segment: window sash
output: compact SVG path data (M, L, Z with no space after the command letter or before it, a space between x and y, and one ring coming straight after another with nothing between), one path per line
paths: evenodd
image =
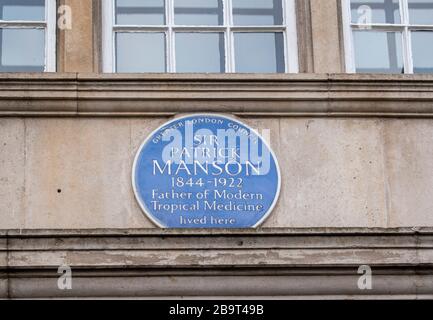
M3 29L13 28L14 29L45 29L45 48L44 57L45 61L44 66L44 72L56 72L56 0L45 0L45 20L41 21L33 21L11 20L0 20L0 28Z
M116 51L115 36L116 32L161 32L165 33L166 39L166 68L168 73L176 73L175 43L175 32L224 32L225 44L225 73L235 73L234 32L282 32L284 37L284 52L285 72L298 73L298 52L296 30L295 0L283 0L283 25L241 26L233 26L232 0L223 0L223 5L224 25L218 25L201 26L177 25L174 24L174 4L173 0L165 0L165 9L166 25L115 25L115 0L108 0L103 2L103 30L102 39L103 43L102 47L103 53L103 72L109 73L116 72Z
M380 23L362 24L353 23L351 15L351 0L342 0L343 30L345 49L345 55L346 73L356 73L355 56L353 33L354 30L379 31L393 31L402 33L402 50L404 70L404 74L413 74L412 44L411 37L411 31L433 31L433 25L424 25L410 24L409 17L409 9L408 0L399 0L400 14L401 23L397 24Z

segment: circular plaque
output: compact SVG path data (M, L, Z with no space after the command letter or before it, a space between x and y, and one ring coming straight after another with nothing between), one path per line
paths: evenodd
M238 120L227 116L212 114L194 114L173 119L157 129L143 142L135 158L132 175L133 188L137 200L145 214L157 225L163 228L255 228L265 220L276 204L280 189L280 171L276 157L266 141L254 130ZM262 134L270 134L269 130L263 130Z

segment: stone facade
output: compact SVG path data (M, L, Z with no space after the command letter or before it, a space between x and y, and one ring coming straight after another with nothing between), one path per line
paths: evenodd
M61 0L73 8L73 29L58 32L58 74L0 74L0 298L39 297L185 297L384 298L433 298L433 218L430 192L433 188L433 75L389 75L345 74L340 5L338 0L297 0L299 57L301 73L277 75L207 74L101 74L100 0ZM134 198L131 183L132 162L138 147L151 131L173 116L195 112L212 112L233 115L256 129L271 129L271 143L282 167L282 191L276 209L258 230L163 230L156 227L144 216ZM57 288L57 268L64 264L72 266L74 283L72 290L62 291ZM373 290L360 290L357 285L359 265L369 265L373 271Z

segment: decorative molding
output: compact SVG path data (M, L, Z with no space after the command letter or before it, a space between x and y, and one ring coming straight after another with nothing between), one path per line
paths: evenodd
M301 116L322 117L433 117L433 75L373 75L351 74L284 74L272 75L254 74L127 74L0 74L0 116L146 116L157 117L199 111L232 113L241 116L274 116L297 117Z
M370 297L407 297L412 298L433 297L433 228L410 229L269 229L247 230L173 230L151 229L109 230L10 230L0 232L0 298L55 297L192 297L196 296L229 297L300 297L321 298L334 296L355 298ZM73 272L73 290L61 291L57 289L57 267L64 264L69 265ZM373 269L373 290L362 291L357 288L358 266L367 264Z

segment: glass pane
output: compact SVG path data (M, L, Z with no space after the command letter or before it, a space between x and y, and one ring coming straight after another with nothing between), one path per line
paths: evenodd
M235 33L234 37L235 43L235 58L236 72L245 72L249 73L253 72L262 73L285 73L284 52L284 42L282 33Z
M364 24L377 23L383 23L396 24L400 23L400 19L399 0L351 0L351 7L352 23Z
M217 73L224 72L225 68L224 33L176 33L175 37L176 41L176 72L204 72Z
M0 72L43 72L45 63L45 32L41 29L0 29L0 51L1 59Z
M116 0L116 24L121 25L165 25L165 0Z
M116 33L116 72L166 72L165 53L165 33Z
M45 0L0 0L0 20L5 20L9 21L13 20L32 21L45 21Z
M282 4L282 0L257 0L253 1L249 0L233 0L233 15L234 25L248 25L252 26L259 25L283 25Z
M401 32L357 31L353 31L355 51L356 71L358 72L375 73L403 73L402 44Z
M433 0L408 0L409 8L409 16L410 24L429 25L433 25Z
M413 67L414 73L433 73L433 32L422 31L412 32L412 45Z
M180 25L223 25L223 7L222 0L177 0L174 2L175 10L175 24Z

